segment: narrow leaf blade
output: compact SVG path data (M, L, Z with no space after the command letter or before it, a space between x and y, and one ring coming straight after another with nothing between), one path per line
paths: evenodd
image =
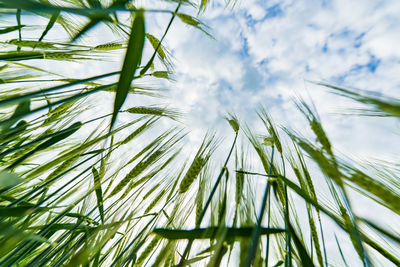
M113 125L116 121L117 115L125 100L128 94L131 83L138 65L141 60L144 43L145 35L145 27L144 16L143 12L138 12L133 23L132 29L122 69L117 87L117 90L115 98L114 107L113 113L110 125L110 132L112 129Z

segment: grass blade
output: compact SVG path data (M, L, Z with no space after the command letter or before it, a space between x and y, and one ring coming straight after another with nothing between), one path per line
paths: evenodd
M304 266L310 267L314 266L313 262L307 252L307 251L297 235L294 230L290 223L289 222L288 226L290 233L294 243L297 248L297 250L303 267Z
M269 181L267 181L267 184L264 193L259 215L257 218L257 224L253 232L251 242L246 260L245 266L251 266L252 263L256 255L260 235L262 219L264 215L266 203L267 203L268 196L270 185ZM272 171L273 162L275 146L273 146L272 149L271 154L271 158L268 175L271 175Z
M94 168L96 167L92 167L92 172L94 180L95 191L96 195L98 210L99 208L100 217L103 224L104 224L104 216L103 197L101 185L101 178L98 171Z
M338 240L336 234L333 236L335 236L335 240L339 251L342 259L345 266L348 267L348 265L346 261L341 248Z
M60 12L61 11L58 11L54 13L50 18L49 22L46 27L42 34L38 40L38 42L41 42L46 35L54 25L57 20L58 16L59 18Z
M116 120L117 115L125 100L128 94L132 80L138 65L141 61L144 44L145 34L145 29L144 12L138 12L134 20L130 37L122 69L117 87L117 90L115 98L113 114L110 125L110 132Z
M74 133L80 128L82 124L81 122L78 122L73 124L68 128L59 132L59 134L54 136L48 140L44 142L31 151L22 156L9 166L8 169L12 169L16 167L21 163L26 160L26 159L39 151L46 149L51 146L65 139Z
M18 26L13 26L7 27L0 29L0 34L3 34L11 32L17 30L19 30L25 26L26 25L16 25Z
M153 230L153 234L154 233L160 236L171 240L182 239L214 239L217 234L221 230L220 227L209 227L207 228L198 228L190 230L181 230L171 229L157 228ZM250 237L253 231L253 227L242 227L240 228L226 228L227 233L227 237L233 239L241 237ZM261 227L261 235L276 234L285 232L285 229L275 228L265 228Z

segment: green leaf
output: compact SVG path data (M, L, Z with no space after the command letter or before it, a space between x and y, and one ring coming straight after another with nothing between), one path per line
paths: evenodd
M84 97L101 91L106 90L116 85L116 83L112 83L112 84L105 85L86 91L85 92L76 94L67 98L56 101L57 102L48 103L44 105L32 110L28 113L22 114L17 116L15 119L19 119L31 114L47 109L52 106L55 106L64 103L73 101ZM2 121L0 121L0 127L2 127L2 125L6 125L9 121L14 120L10 118ZM0 100L0 106L2 106L2 102ZM21 99L25 97L21 96L23 97L17 97ZM7 101L6 99L3 103Z
M189 15L181 13L178 13L177 16L186 24L193 26L197 28L200 28L201 22L197 19Z
M4 188L8 188L16 185L22 182L23 180L20 176L14 173L6 171L1 171L0 174L0 190Z
M88 24L87 24L72 38L71 42L73 42L83 35L85 33L95 26L100 22L103 20L110 21L112 21L111 17L107 15L101 15L97 16L93 16Z
M7 64L0 66L0 71L2 71L7 68L8 68L9 65Z
M341 247L337 238L336 234L333 236L335 236L335 240L339 251L342 259L345 266L348 267L348 265L342 251Z
M399 244L400 244L400 237L397 233L393 233L379 225L367 219L362 218L358 218L358 219L370 227L378 232L379 232L380 235L383 235L391 239Z
M0 126L1 130L2 133L8 130L18 119L21 115L26 114L30 112L30 100L26 100L28 101L23 101L19 103L13 114L8 121L8 122Z
M273 267L277 267L283 265L284 263L284 261L283 260L279 260L274 266L273 264Z
M191 264L195 264L197 262L202 261L202 260L207 258L211 256L209 255L205 255L207 256L197 256L187 260L183 262L183 266L191 266Z
M87 0L88 3L90 7L97 8L102 8L101 2L98 0Z
M322 211L324 213L336 222L338 226L349 234L351 234L349 229L345 225L338 217L326 208L321 205L313 199L298 186L294 183L285 177L278 174L279 179L280 179L289 187L294 191L301 197L306 201L312 205L318 210ZM376 250L382 255L389 260L398 265L400 262L396 257L389 253L381 247L375 241L371 239L361 232L360 233L362 236L363 241Z
M388 95L381 94L378 96L370 93L372 92L350 89L344 88L321 82L314 83L334 90L334 93L367 105L367 109L358 109L360 115L375 116L379 116L400 117L400 102L398 99L387 96Z
M94 178L94 182L95 190L97 201L97 205L99 210L100 216L102 223L104 223L104 212L103 201L103 197L100 179L102 179L101 178L98 172L95 168L96 167L92 167L92 173Z
M28 51L22 51L18 52L10 52L3 54L0 55L0 60L9 61L15 61L33 59L42 59L44 56L42 52Z
M3 34L8 33L13 31L18 30L24 27L26 25L16 25L18 26L5 27L0 29L0 34Z
M65 213L66 218L67 217L76 218L80 220L85 221L91 224L98 225L98 223L92 219L87 216L83 215L79 213L67 212L69 213Z
M36 148L22 156L7 168L12 169L14 168L24 161L29 157L41 150L47 149L49 147L61 141L74 133L81 127L82 123L83 122L76 122L66 129L58 132L58 134L49 139L36 147Z
M145 29L144 12L138 12L132 25L132 29L128 43L127 51L125 57L117 88L115 99L113 113L110 125L110 132L115 122L118 114L118 113L124 102L129 92L130 86L137 68L141 60L143 50L145 34Z
M199 12L204 11L206 7L208 0L201 0L200 7L199 8Z
M103 78L119 74L121 72L117 71L116 72L112 72L95 76L89 78L83 79L71 79L63 80L68 83L60 85L45 89L41 89L33 92L23 94L13 95L4 99L0 101L0 107L2 107L30 99L37 96L43 96L43 94L52 92L60 90L69 87L73 86L87 83L94 80ZM101 90L106 90L115 85L114 83L107 87ZM58 101L52 104L57 105L66 101ZM40 52L34 52L40 54ZM0 58L2 57L0 54ZM92 90L92 92L96 90ZM81 95L85 93L79 94Z
M201 228L189 230L182 230L158 228L153 230L154 233L164 238L171 239L214 239L216 235L219 231L221 227L210 227L208 228ZM242 237L250 237L253 231L254 227L243 227L241 228L226 228L227 234L225 235L229 238ZM263 235L281 233L286 230L277 228L261 228L261 234Z
M54 245L54 243L53 243L49 240L41 236L33 234L31 234L27 236L26 239L31 241L43 243L46 243L50 245Z
M42 40L46 35L49 31L54 25L56 21L60 14L60 11L55 12L52 16L51 16L49 21L45 29L42 34L38 40L38 42L41 42Z
M66 230L85 231L94 230L95 228L96 227L91 227L86 225L74 223L59 223L61 224L56 224L48 225L47 228L49 232L54 232L62 230ZM37 227L32 227L33 229L37 228L42 230L43 226L39 226Z
M290 223L288 225L290 233L290 234L297 249L302 266L306 266L310 267L314 266L314 264L312 260L308 254L307 251L304 246L301 242Z
M274 146L274 139L271 137L265 137L263 141L264 144L268 146Z
M30 206L20 206L16 207L0 207L0 217L18 217L27 215L31 214L36 211L42 211L48 209L46 208L37 208Z

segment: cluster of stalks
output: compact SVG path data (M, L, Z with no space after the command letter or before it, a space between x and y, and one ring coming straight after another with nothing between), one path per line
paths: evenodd
M202 143L192 156L182 153L186 134L179 123L181 113L162 105L131 105L136 98L158 100L162 90L139 84L142 79L171 79L173 68L169 53L162 43L175 18L206 33L207 27L195 17L180 12L183 6L199 13L204 12L210 1L169 1L170 10L139 9L132 0L68 0L63 1L31 0L13 1L0 1L0 13L2 17L0 66L0 266L288 266L346 266L349 261L365 266L377 266L378 256L400 267L398 233L379 222L374 222L356 215L350 195L355 189L383 209L390 209L396 217L400 215L399 169L393 164L359 165L340 158L335 152L315 110L302 101L298 101L298 107L308 121L317 141L310 141L289 128L278 128L264 108L259 108L256 115L265 127L265 131L256 133L234 115L228 113L226 120L232 129L230 148L222 158L217 157L218 139L215 134L206 134ZM46 66L61 61L68 65L98 59L99 63L118 53L125 53L121 69L85 78L70 77L55 73ZM365 104L368 115L400 118L400 105L398 100L320 83L343 96ZM79 40L96 27L110 28L116 38L105 43L85 45ZM145 31L146 18L154 12L170 17L162 35L156 36ZM327 250L327 220L338 226L329 232L337 231L349 245L345 255L336 235L337 250ZM52 41L52 32L67 33L66 41ZM27 25L29 21L39 17L47 23L38 27ZM148 59L142 53L145 45L154 50ZM166 119L172 127L163 130L161 122ZM325 192L318 189L322 183L329 189ZM95 97L112 100L99 103ZM310 165L320 169L310 171ZM299 198L305 205L298 205Z

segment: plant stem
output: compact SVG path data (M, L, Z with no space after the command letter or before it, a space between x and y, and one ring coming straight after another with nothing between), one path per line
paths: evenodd
M196 222L195 228L199 228L204 217L208 207L211 203L211 201L216 191L224 173L226 169L226 167L232 153L236 143L238 135L236 132L234 140L228 155L216 181L204 206L201 213L200 214L198 219ZM187 245L179 263L176 267L181 267L185 266L183 264L190 250L193 243L193 239L190 239Z
M286 183L284 187L285 203L285 219L286 239L286 250L287 252L285 256L285 266L291 267L292 265L291 260L291 242L290 231L288 231L289 221L289 205L287 191L287 186ZM283 168L283 176L285 176L286 178L285 169L285 162L282 154L281 153L281 157Z
M271 197L269 192L267 192L268 194L268 205L267 210L268 208L268 215L267 213L268 219L267 228L271 227L270 226L270 218L271 214L270 212L271 206L270 208L271 202ZM266 235L266 262L265 266L268 267L269 257L269 235Z
M328 267L327 255L326 250L324 235L322 225L321 219L319 215L318 216L319 224L321 236L323 248L324 254L325 267ZM318 211L319 213L319 210Z
M257 219L257 224L253 231L251 243L251 245L249 249L247 258L244 266L246 267L250 267L256 255L257 247L259 240L261 229L261 224L265 209L270 185L269 181L267 181L266 189L265 190L259 216ZM273 146L272 145L271 157L268 175L271 175L272 171L272 167L275 147Z

